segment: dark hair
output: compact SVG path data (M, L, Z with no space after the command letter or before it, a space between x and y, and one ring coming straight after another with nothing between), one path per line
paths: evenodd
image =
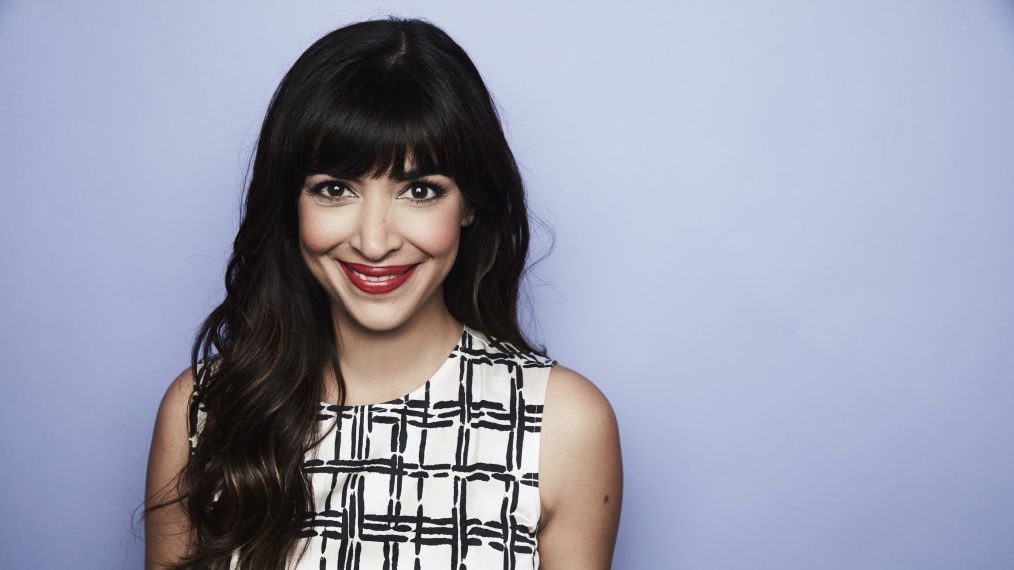
M202 323L191 350L191 369L197 377L200 363L214 363L214 382L201 382L191 399L208 412L199 440L176 485L195 537L186 559L172 568L227 568L232 551L240 549L240 568L282 568L295 550L296 539L313 506L310 482L302 469L305 453L320 442L316 416L324 385L324 370L336 377L343 405L345 394L328 296L304 263L298 244L297 200L306 176L317 171L354 179L368 174L401 177L407 157L417 169L451 176L476 214L473 223L463 227L457 259L442 287L446 305L456 319L520 349L546 355L528 344L517 322L518 297L529 248L529 222L522 177L504 134L497 109L479 73L465 51L441 29L425 20L391 17L359 22L332 31L311 45L287 72L272 97L259 136L242 219L225 275L226 298ZM177 502L172 501L147 508L145 512Z

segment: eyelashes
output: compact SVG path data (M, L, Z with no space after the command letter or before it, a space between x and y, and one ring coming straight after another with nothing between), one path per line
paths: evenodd
M329 179L320 182L309 188L308 192L314 196L330 202L337 202L345 200L348 196L343 196L345 189L350 189L349 185L337 179ZM411 194L417 188L433 190L433 196L422 198L408 198L412 203L427 204L437 201L448 193L448 189L441 183L430 180L413 180L398 195Z

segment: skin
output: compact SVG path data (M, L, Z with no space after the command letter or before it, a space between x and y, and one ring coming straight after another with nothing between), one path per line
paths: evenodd
M574 370L558 364L551 369L545 398L541 434L539 479L542 510L538 531L540 570L606 570L610 568L620 519L623 481L620 441L617 420L610 404L601 391L586 377Z
M194 386L194 379L188 367L173 380L163 395L157 414L148 460L146 482L146 505L177 498L175 479L187 461L189 450L187 426L187 405ZM185 552L190 540L189 524L179 504L179 502L145 515L145 570L164 568L166 563L178 561Z
M452 178L433 175L410 181L396 181L386 176L328 184L323 196L310 191L319 183L335 179L321 173L307 177L298 204L300 249L307 266L331 297L335 326L341 346L341 367L348 390L347 404L387 401L417 387L404 380L431 376L458 339L462 324L451 316L443 300L441 287L457 256L461 227L472 222L473 212ZM617 419L607 399L589 379L558 363L550 373L543 416L539 472L541 511L538 533L541 570L604 570L610 568L619 522L622 497L622 467ZM165 392L157 416L149 458L146 496L161 499L176 495L170 485L187 460L188 450L186 412L193 381L189 368L181 372ZM156 561L177 560L185 551L189 532L182 512L176 504L146 518L146 569L163 568ZM400 288L378 297L355 288L337 265L337 260L377 266L421 263ZM446 195L428 202L415 201L437 195L425 185L429 181L436 181L447 189ZM325 401L337 401L337 386L330 380Z
M471 222L473 214L460 190L449 176L432 175L409 181L397 181L386 176L358 181L338 180L323 173L307 176L298 204L300 248L307 267L330 296L340 351L340 363L348 392L347 404L383 402L414 390L419 378L431 375L442 363L460 335L462 324L451 316L443 300L442 285L457 256L461 227ZM374 266L419 264L411 277L396 290L382 295L366 293L354 286L338 265L337 260ZM326 401L337 401L337 385L329 378ZM442 197L427 183L437 183L448 190ZM323 190L313 191L321 183L327 184Z

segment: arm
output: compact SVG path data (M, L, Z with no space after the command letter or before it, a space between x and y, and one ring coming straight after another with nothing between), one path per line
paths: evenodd
M187 417L189 400L193 390L194 379L188 366L170 385L163 396L157 415L148 460L145 496L146 507L177 497L176 482L177 476L186 463L189 455L189 446ZM145 514L145 570L164 568L164 564L178 561L186 551L190 535L188 522L179 502Z
M618 428L615 416L609 402L593 383L577 372L558 364L551 371L547 389L541 431L540 468L540 492L542 503L541 527L538 533L540 566L544 570L610 570L618 528L622 496L622 466Z

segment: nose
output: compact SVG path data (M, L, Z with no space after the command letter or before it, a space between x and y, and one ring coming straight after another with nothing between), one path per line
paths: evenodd
M372 261L379 261L387 257L389 253L399 248L402 241L394 222L394 215L391 202L379 199L373 200L366 199L359 206L355 220L356 227L353 232L350 243L355 250L366 259Z

